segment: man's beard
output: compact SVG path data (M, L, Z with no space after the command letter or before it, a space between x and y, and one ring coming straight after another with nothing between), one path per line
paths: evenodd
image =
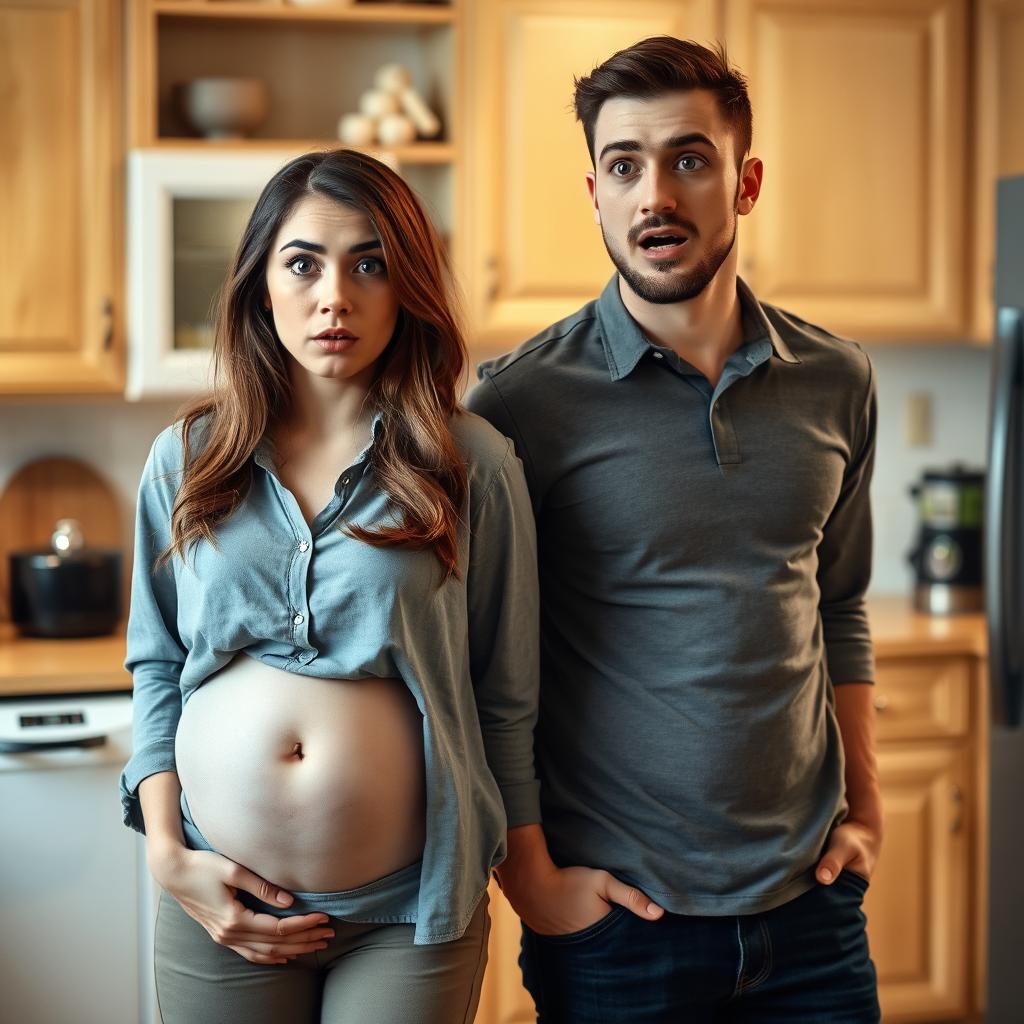
M711 246L704 257L693 270L683 274L670 274L681 260L666 261L652 266L653 274L646 274L633 267L626 256L616 251L610 243L602 228L602 237L609 256L623 279L640 299L653 304L669 304L691 300L699 296L713 279L735 244L736 234L736 220L734 216L731 235L728 240ZM655 226L672 226L675 222L670 219L662 217ZM694 239L696 232L690 230L687 238Z

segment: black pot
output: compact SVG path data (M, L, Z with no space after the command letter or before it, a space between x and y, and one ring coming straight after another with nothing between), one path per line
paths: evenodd
M24 635L38 637L79 637L111 634L120 622L122 611L121 588L121 553L117 551L82 548L62 554L47 550L17 552L9 554L11 619Z

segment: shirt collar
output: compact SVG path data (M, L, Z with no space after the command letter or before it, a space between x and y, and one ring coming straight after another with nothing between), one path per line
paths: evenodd
M619 275L615 273L597 301L597 314L601 329L601 337L612 381L617 381L629 375L645 355L655 349L623 304L619 288ZM746 344L763 339L769 340L774 355L788 363L800 363L772 323L749 287L741 278L737 278L737 291L743 308L745 324L749 322L749 336L744 339Z

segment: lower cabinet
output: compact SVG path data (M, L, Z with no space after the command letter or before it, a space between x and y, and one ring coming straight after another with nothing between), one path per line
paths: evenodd
M986 834L983 759L987 713L981 675L982 662L967 656L911 657L880 657L874 698L877 712L878 759L885 818L885 844L864 903L870 945L879 980L879 995L885 1023L978 1021L984 932L982 911L984 850L980 838ZM518 963L520 924L500 890L492 883L489 963L475 1024L525 1024L536 1020L532 1001L522 986Z
M869 941L878 973L880 1001L885 1022L965 1021L975 1019L983 986L979 966L983 959L982 874L985 799L982 755L987 714L979 660L961 657L912 657L879 659L876 692L878 755L885 820L884 847L865 900Z
M526 1024L537 1020L532 999L523 987L518 962L521 928L518 918L496 884L492 881L489 892L490 900L491 928L488 965L484 978L476 1024Z

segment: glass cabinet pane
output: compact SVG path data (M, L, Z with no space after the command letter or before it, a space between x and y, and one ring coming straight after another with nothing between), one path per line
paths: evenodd
M253 207L254 199L175 197L173 201L173 346L175 350L212 348L216 317L216 305L246 223Z

